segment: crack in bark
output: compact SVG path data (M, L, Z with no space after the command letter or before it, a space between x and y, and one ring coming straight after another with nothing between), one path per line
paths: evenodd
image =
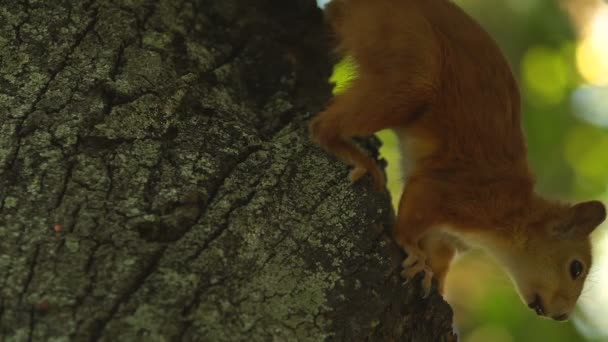
M122 305L127 303L131 298L145 283L148 278L156 271L161 260L168 246L163 246L153 255L145 268L134 280L130 285L113 305L107 315L100 320L95 321L92 330L90 340L92 342L98 341L101 338L106 327L116 315Z
M241 54L249 44L249 39L244 39L243 41L238 43L228 55L219 62L211 69L204 74L207 75L213 75L216 71L225 66L231 64L239 58Z
M133 43L131 42L128 43L122 42L121 43L116 54L115 60L109 73L109 77L112 81L116 81L116 78L118 75L122 66L123 61L123 57L125 49Z
M102 114L106 117L109 115L117 108L128 105L140 99L145 96L151 95L161 100L163 100L161 95L157 91L151 90L144 90L137 94L129 95L119 94L115 89L108 85L104 85L101 92L104 102L104 106L102 110ZM91 126L95 126L98 122L94 122ZM135 140L135 138L131 139L124 139L127 140ZM115 140L121 140L119 139L112 139Z
M29 325L28 338L28 342L31 342L33 337L33 333L35 328L36 323L35 318L35 307L34 305L30 305L29 320Z
M156 212L160 215L165 214L162 210L154 209L152 207L156 194L155 189L161 179L162 165L163 162L167 153L165 145L161 145L161 151L158 153L156 162L150 169L146 180L143 187L143 196L147 203L147 208L146 208L148 212ZM177 202L175 206L180 205ZM176 210L173 207L171 211Z
M229 210L223 224L207 238L200 249L192 256L187 259L187 263L191 262L196 259L215 241L229 228L229 218L233 212L237 209L245 206L252 200L256 193L255 189L242 201L234 207ZM186 317L190 315L191 312L197 308L200 301L201 296L212 287L220 286L221 284L226 278L222 278L217 282L208 286L199 286L193 295L192 300L186 305L182 311L182 317ZM192 322L190 320L186 322L179 335L181 339L190 327Z
M3 277L3 281L1 289L7 288L6 287L6 285L10 276L11 276L13 270L16 257L11 260L11 261L8 266L7 269L5 276ZM20 229L19 232L19 236L17 237L17 241L16 246L21 246L21 244L23 237L24 233L24 229ZM4 311L0 311L0 321L1 323L3 317ZM21 249L16 250L19 252L20 250Z
M81 307L86 298L88 298L92 292L97 279L97 271L88 277L89 282L85 287L83 295L77 297L73 309L73 318L76 323L73 335L70 337L73 338L79 332L83 321L83 319L78 319L77 313L77 309ZM95 255L99 249L103 244L98 242L97 242L93 248L85 265L84 273L88 275L90 273L95 260Z
M47 111L48 114L55 114L60 112L64 110L69 105L74 103L73 100L75 96L78 92L79 94L83 93L78 90L78 85L82 79L82 77L79 77L77 84L72 87L70 87L70 94L68 98L65 102L55 109ZM76 74L79 74L83 72L75 68L74 69Z
M145 27L150 19L157 11L159 0L143 4L145 7L145 11L143 15L143 18L139 19L139 13L133 9L125 6L118 1L113 3L117 9L128 13L135 18L136 27L135 32L136 37L124 43L126 44L125 48L133 44L137 41L139 43L137 47L141 48L143 36L143 34L146 30Z
M66 55L56 68L52 71L47 82L44 85L38 92L32 104L29 112L25 116L23 120L24 121L28 118L30 114L34 112L38 103L42 100L42 97L46 94L49 89L51 84L55 79L59 73L65 69L68 65L68 61L71 59L74 52L80 45L84 39L93 29L98 20L97 13L98 15L97 9L95 9L92 14L92 18L86 26L84 30L78 34L75 38L74 44L71 45Z
M0 296L0 327L3 326L2 323L2 318L5 310L4 297L2 296ZM2 332L1 328L0 330L0 337L1 337L5 336ZM0 341L3 341L5 339L1 338L0 339Z
M227 230L229 226L230 218L231 214L236 210L247 205L252 200L256 193L256 190L254 189L243 199L239 201L235 201L235 206L231 208L225 216L224 220L215 231L213 231L203 243L201 247L197 249L195 253L187 259L186 258L187 262L191 262L195 260L216 240Z
M27 0L22 2L25 14L25 17L23 21L17 24L14 28L15 32L15 36L17 43L18 47L19 46L24 43L23 42L21 35L21 30L22 26L26 23L28 23L31 18L29 0L28 2Z
M98 20L97 13L98 15L97 9L94 9L89 22L83 31L76 35L74 43L70 47L66 55L56 68L51 72L47 81L38 92L29 110L21 119L17 124L15 129L16 135L16 142L17 148L11 157L6 159L9 160L8 165L14 165L20 151L22 135L21 134L24 123L36 109L37 104L40 102L49 89L51 84L60 72L65 69L74 52L82 42L84 39L93 29ZM85 7L86 11L93 4L95 0L91 0Z
M66 195L69 182L72 177L73 171L75 167L75 162L71 161L73 162L68 162L68 166L62 184L61 190L60 190L54 205L54 210L58 209L63 202L65 195Z
M76 297L76 300L73 309L73 317L76 323L71 338L74 338L79 332L84 319L78 319L77 314L77 309L81 306L85 299L89 297L93 290L97 279L97 272L95 272L90 276L88 278L88 283L85 287L85 293L81 296ZM85 264L84 273L88 275L91 271L95 260L95 255L97 252L105 243L94 240L95 244L93 247ZM94 220L94 225L91 229L96 232L100 225L98 220ZM107 208L104 204L104 209L107 214ZM70 231L70 233L73 233L73 227ZM74 223L75 225L76 220L75 218ZM111 242L110 245L114 245ZM80 212L80 206L79 209Z
M32 259L30 263L29 272L22 290L19 296L18 302L20 306L23 302L23 298L28 291L29 289L30 284L33 278L35 269L37 263L40 250L40 246L36 245Z
M114 160L115 158L115 154L113 154L111 160L105 163L104 164L105 167L108 180L108 184L107 188L105 192L105 199L106 203L109 200L114 188L114 170L111 164Z
M259 145L255 145L244 151L243 156L237 157L237 160L231 165L225 166L229 170L218 177L219 178L214 184L210 186L211 190L206 201L202 211L202 215L204 215L217 196L222 186L225 182L233 173L237 171L239 165L246 162L253 154L264 149Z
M181 315L185 319L199 306L202 295L210 289L216 287L221 286L227 278L231 278L234 281L244 280L244 277L237 278L232 276L228 276L221 278L216 282L207 286L199 286L194 293L190 302L184 306ZM250 273L256 273L261 272L270 261L272 259L277 255L277 247L284 242L287 238L291 236L290 231L283 231L284 234L280 237L278 242L269 249L273 251L269 257L264 261L262 265ZM188 319L181 331L177 340L182 340L187 331L191 328L192 320Z
M265 132L264 127L264 119L260 120L256 128L258 131L261 137L265 138L264 140L269 142L281 137L279 134L285 129L290 126L294 124L292 115L294 115L303 108L291 108L276 115L279 118L277 124L268 131L270 132Z
M278 241L269 248L271 251L270 255L261 263L263 264L253 271L250 273L258 273L262 271L268 264L278 253L278 246L285 242L287 238L293 238L291 232L289 231L283 231L283 235L280 237Z
M175 241L181 240L185 236L200 222L200 218L204 216L215 199L226 179L227 179L237 170L238 166L246 162L254 154L264 149L260 145L256 145L246 150L242 157L238 158L236 162L227 169L230 170L219 178L221 179L217 181L205 205L188 227L181 232L174 240ZM152 197L150 194L151 185L149 183L151 178L148 178L143 196L148 197L148 202L152 203ZM165 158L161 155L152 169L156 170L160 169L160 165ZM217 231L211 235L218 233L218 237L222 234ZM227 214L229 215L235 209L233 209ZM197 251L198 255L203 251ZM252 187L258 186L257 184Z

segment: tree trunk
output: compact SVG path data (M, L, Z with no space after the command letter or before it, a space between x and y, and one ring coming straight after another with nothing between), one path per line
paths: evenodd
M374 340L437 341L451 338L451 310L435 291L427 301L420 298L419 283L403 287L399 278L401 254L387 234L394 216L388 194L372 192L369 179L352 187L347 180L348 168L307 141L307 122L331 96L327 81L331 67L322 15L312 0L244 0L18 1L0 0L0 321L0 341L97 341L141 341ZM375 152L378 143L366 144Z

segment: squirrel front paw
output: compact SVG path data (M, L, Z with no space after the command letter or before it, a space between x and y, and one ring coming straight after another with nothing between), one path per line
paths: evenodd
M386 185L383 173L377 165L373 164L369 170L365 167L360 165L356 165L350 172L349 177L350 180L353 184L360 180L365 174L369 172L372 178L375 190L379 192L383 191Z
M408 255L402 264L403 268L401 275L405 280L404 285L408 283L417 273L423 272L423 278L421 284L423 292L423 298L429 297L432 282L433 272L426 262L426 255L418 248L412 246L405 249Z

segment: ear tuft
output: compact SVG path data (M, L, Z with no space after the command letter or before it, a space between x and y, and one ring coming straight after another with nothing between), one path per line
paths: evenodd
M571 208L573 215L573 230L578 234L588 235L599 225L606 219L606 210L604 204L599 201L588 201L577 204Z

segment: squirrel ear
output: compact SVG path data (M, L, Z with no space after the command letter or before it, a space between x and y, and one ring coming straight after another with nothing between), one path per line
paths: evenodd
M606 219L606 209L602 202L598 201L587 201L575 205L570 209L572 216L570 227L570 233L581 236L587 236L599 225Z

